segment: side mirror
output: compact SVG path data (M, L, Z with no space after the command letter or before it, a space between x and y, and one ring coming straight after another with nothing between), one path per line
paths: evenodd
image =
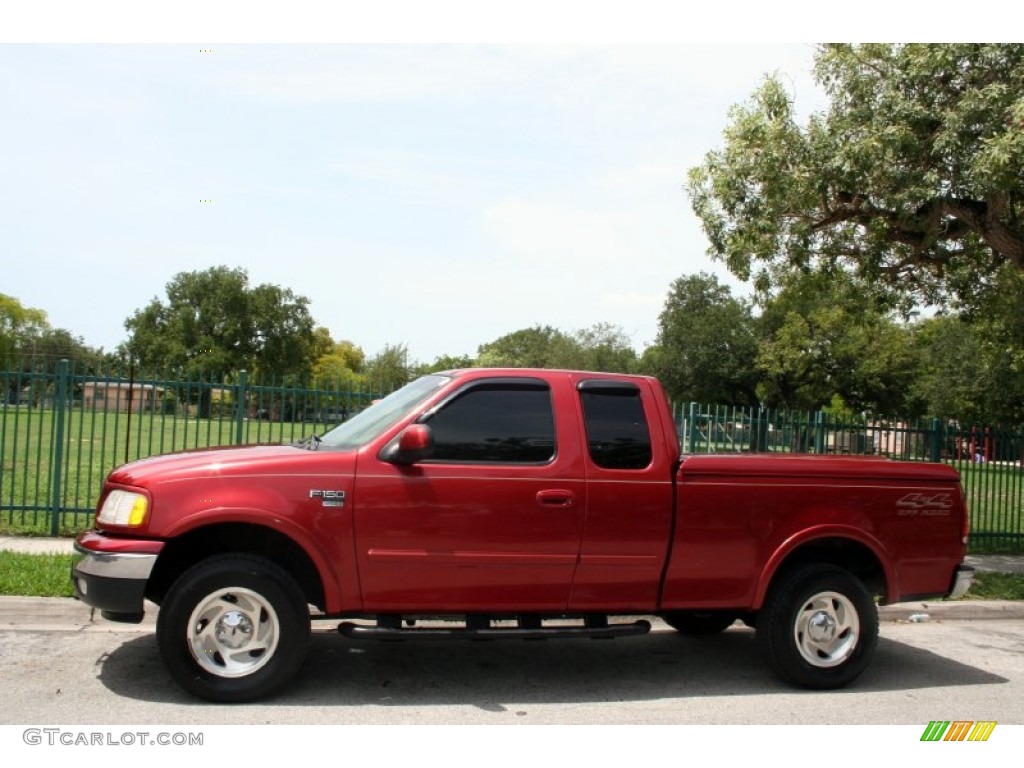
M416 463L430 457L433 450L433 438L431 428L424 424L412 424L402 431L382 452L381 459L390 463L407 465Z

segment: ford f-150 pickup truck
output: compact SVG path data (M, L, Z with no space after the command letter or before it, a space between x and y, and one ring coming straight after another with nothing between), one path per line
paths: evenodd
M294 679L304 663L312 619L338 619L340 632L352 638L399 639L609 637L647 633L652 615L685 635L721 632L739 620L752 627L769 666L793 685L819 689L842 687L863 672L875 650L879 626L876 604L962 594L971 582L971 569L963 565L969 523L957 474L947 465L845 457L777 455L682 455L666 395L654 378L573 371L468 369L423 376L323 435L300 444L205 450L140 460L113 470L104 484L93 529L78 536L72 575L76 595L114 621L141 621L145 598L159 605L156 632L160 653L175 682L200 698L241 702L273 694Z

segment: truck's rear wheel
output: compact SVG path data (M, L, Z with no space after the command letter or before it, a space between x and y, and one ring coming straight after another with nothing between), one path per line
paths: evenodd
M308 645L310 622L306 601L293 578L277 565L261 557L237 554L215 557L201 562L186 571L171 587L157 616L157 638L161 655L174 680L192 694L211 701L226 702L250 701L276 692L293 678L303 663Z
M757 620L757 638L769 664L781 677L799 686L814 689L829 689L844 686L861 674L870 662L877 644L878 630L877 610L872 598L862 583L848 571L832 566L817 564L799 567L785 576L773 587Z
M660 617L672 628L685 635L706 635L720 633L733 624L737 617L737 613L724 611L677 611L664 614Z

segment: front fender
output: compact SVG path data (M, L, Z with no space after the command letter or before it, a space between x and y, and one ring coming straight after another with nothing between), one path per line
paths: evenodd
M290 519L263 509L253 508L217 508L203 510L180 517L165 534L165 539L174 539L201 529L223 524L242 524L269 529L288 538L305 552L318 572L324 591L325 611L329 613L361 606L361 598L358 592L353 558L344 557L343 544L333 537L313 538L307 529Z

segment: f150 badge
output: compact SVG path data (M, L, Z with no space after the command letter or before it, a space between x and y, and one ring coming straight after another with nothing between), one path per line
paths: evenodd
M953 508L953 500L950 494L945 493L935 494L909 493L896 502L897 514L901 516L940 516L949 515Z
M342 490L333 490L311 489L309 492L309 498L313 499L317 498L321 499L322 507L344 507L346 496L346 492Z

